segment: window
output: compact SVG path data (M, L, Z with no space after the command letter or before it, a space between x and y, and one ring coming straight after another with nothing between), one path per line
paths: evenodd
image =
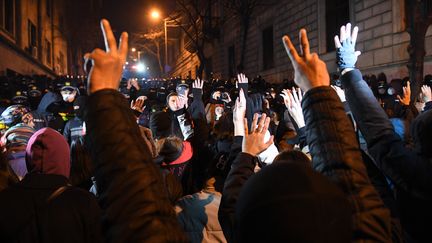
M269 69L274 67L274 56L273 35L273 26L270 26L262 31L262 62L262 66L264 70Z
M45 42L46 48L46 62L47 64L51 64L52 53L51 52L51 44L46 38Z
M36 33L37 35L36 27L29 19L28 22L28 35L29 51L31 52L33 48L37 46L37 40Z
M327 52L335 51L334 40L334 36L339 34L340 26L344 25L349 22L349 1L345 0L326 0L325 4L326 10L326 48Z
M236 69L235 54L235 49L234 45L233 45L228 48L228 71L229 77L234 77L236 73Z
M15 1L13 0L0 0L0 27L1 27L11 34L14 35L15 31Z

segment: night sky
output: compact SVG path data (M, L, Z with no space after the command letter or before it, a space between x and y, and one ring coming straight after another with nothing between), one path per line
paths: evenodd
M168 15L175 7L175 0L103 0L102 16L110 21L113 28L118 31L137 32L145 31L149 26L156 24L149 17L149 13L151 9L155 8L161 11L162 16Z

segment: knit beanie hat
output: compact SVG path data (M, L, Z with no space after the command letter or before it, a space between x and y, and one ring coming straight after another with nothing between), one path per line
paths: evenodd
M151 115L149 123L149 128L151 129L154 139L158 139L170 136L172 132L171 126L172 120L171 122L171 117L168 112L158 111L160 112L156 112Z
M159 140L156 145L158 153L158 157L155 159L156 163L160 163L164 166L169 165L176 165L184 163L188 161L192 158L193 153L192 148L190 143L179 138L174 136L171 136L166 138Z
M329 179L313 170L310 165L302 162L278 161L278 162L265 167L259 172L251 177L243 187L237 203L235 213L236 222L235 236L238 242L350 242L352 234L351 223L352 225L351 207L344 193Z
M4 141L7 148L9 149L15 147L28 145L27 144L31 136L35 133L35 129L23 123L19 123L14 126L8 129L5 134L4 137L5 141Z

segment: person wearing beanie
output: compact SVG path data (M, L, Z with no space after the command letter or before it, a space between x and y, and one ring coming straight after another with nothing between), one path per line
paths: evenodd
M308 128L307 140L311 155L313 172L303 163L292 164L276 163L254 175L253 169L258 160L257 155L271 145L272 141L264 143L263 138L270 122L264 115L258 124L256 115L249 132L245 121L242 150L233 165L225 184L219 214L219 218L227 239L239 242L363 242L392 242L390 212L385 206L376 190L370 182L354 130L335 91L330 86L329 77L325 63L315 54L313 62L306 58L310 53L306 30L302 29L300 35L302 55L298 54L289 37L284 35L283 40L289 57L293 65L295 81L304 92L302 104L306 127ZM341 61L352 60L339 58L339 63L347 64ZM287 163L296 163L296 161L287 161ZM244 120L244 115L237 120ZM221 218L225 221L225 228ZM265 219L272 219L267 223ZM341 32L346 30L342 27Z
M164 138L169 136L172 135L172 128L171 124L172 124L170 113L162 111L157 111L150 116L149 127L152 132L153 137L157 140L158 139Z
M71 186L68 181L70 170L69 146L61 134L50 128L43 128L32 135L26 147L26 162L29 173L18 183L9 187L0 193L0 242L102 242L100 219L101 211L96 200L89 192Z
M347 198L341 189L324 176L314 171L309 164L299 161L282 161L265 167L261 171L248 180L241 191L236 207L235 218L238 226L237 233L237 242L350 242L352 237L351 214L351 207Z
M6 153L10 166L16 175L20 180L27 174L27 168L25 159L26 151L26 146L31 136L34 134L35 130L31 127L23 123L20 123L7 130L4 136L4 142L6 149Z
M156 163L160 165L162 168L166 169L175 176L181 181L187 165L193 154L192 145L187 141L183 141L179 138L174 136L171 136L157 140L156 145L157 152L158 156L156 159Z
M75 99L73 108L74 106L75 117L67 122L63 130L63 136L65 137L69 144L70 144L75 140L79 139L79 138L84 136L83 113L85 106L87 97L83 96L80 96Z
M9 128L21 122L24 115L30 112L29 108L23 105L12 105L5 109L1 114L0 118L2 122L7 127L5 128Z

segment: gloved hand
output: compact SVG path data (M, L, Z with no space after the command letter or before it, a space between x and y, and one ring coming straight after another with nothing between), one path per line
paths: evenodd
M192 86L192 90L193 98L198 100L202 100L203 90L204 80L200 80L198 77L193 83Z
M349 22L346 26L342 26L340 32L340 37L336 35L334 39L336 48L336 57L338 66L340 71L349 68L354 68L357 61L358 57L361 53L360 51L355 51L355 46L358 33L358 26L354 27L351 35L351 25Z

